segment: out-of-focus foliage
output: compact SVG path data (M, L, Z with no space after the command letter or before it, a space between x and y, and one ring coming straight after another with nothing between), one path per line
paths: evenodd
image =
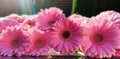
M120 12L120 0L73 0L72 10L72 14L75 13L81 14L81 15L90 17L93 16L97 15L98 14L103 11L109 10L113 10L119 12Z

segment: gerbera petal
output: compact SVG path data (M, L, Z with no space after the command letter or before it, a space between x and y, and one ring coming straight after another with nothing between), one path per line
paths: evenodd
M103 58L104 57L103 54L103 49L102 51L101 47L97 47L98 49L97 48L98 56L99 58Z
M98 55L94 52L98 51L96 50L96 46L94 44L93 47L92 45L90 49L91 53L94 53L94 55Z
M62 52L63 46L63 42L61 42L60 41L59 46L56 47L56 49L60 52Z
M92 43L89 39L88 37L84 37L85 40L82 42L82 44L85 50L89 49L92 45Z
M101 46L101 49L103 49L103 57L107 57L107 52L104 46Z
M65 41L64 45L66 53L67 52L69 51L69 47L67 46L69 46L67 41L66 43Z
M49 43L54 44L51 46L56 47L59 43L60 45L61 40L56 41L58 40L53 40ZM56 42L56 44L52 43L55 42Z

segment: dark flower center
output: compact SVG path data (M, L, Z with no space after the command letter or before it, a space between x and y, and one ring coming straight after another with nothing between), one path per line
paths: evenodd
M14 41L13 39L12 46L17 47L21 44L21 41L19 39L15 39Z
M33 25L30 23L28 23L28 25Z
M68 39L71 35L72 34L68 31L63 31L62 36L64 39Z
M103 41L103 36L99 34L95 36L95 40L96 42L100 42Z
M31 22L29 22L28 25L31 26L35 26L35 24Z
M42 40L37 40L35 43L37 47L42 47L40 46L44 43L43 42Z

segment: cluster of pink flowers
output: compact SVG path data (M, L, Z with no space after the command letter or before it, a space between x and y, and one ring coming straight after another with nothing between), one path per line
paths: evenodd
M41 10L38 14L34 15L22 15L12 14L7 16L2 20L0 22L0 55L7 56L18 56L25 55L34 56L38 56L42 54L47 53L52 49L53 49L61 54L67 54L76 52L80 47L81 51L86 55L84 56L89 56L98 58L102 58L107 57L109 58L113 56L120 56L120 13L113 11L109 11L103 12L96 16L94 16L90 18L82 16L83 15L74 14L68 17L66 17L62 10L58 8L54 7L51 7L51 8L43 10Z

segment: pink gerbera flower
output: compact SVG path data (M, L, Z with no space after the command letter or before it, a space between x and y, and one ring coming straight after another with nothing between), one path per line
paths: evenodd
M33 27L37 26L37 22L34 20L36 20L35 17L36 15L31 16L33 15L29 16L30 17L26 18L27 19L23 21L25 22L22 23L22 28L25 30L27 30Z
M45 53L49 51L50 47L48 44L48 39L46 37L46 33L36 28L32 28L29 33L31 34L29 34L31 45L29 48L30 50L28 54L28 55L37 56L38 56Z
M5 27L12 26L19 25L19 23L17 21L6 18L0 21L0 32L1 34L2 30L5 30L7 28Z
M113 21L117 27L118 26L120 29L120 13L113 11L106 11L104 12L103 12L96 16L98 19L101 18L107 18L107 20Z
M86 56L96 57L98 58L109 57L109 58L113 56L111 55L114 55L116 51L116 49L120 48L120 39L119 34L120 36L120 31L114 26L114 22L106 20L108 19L106 18L101 18L96 20L94 17L93 19L90 20L94 20L94 21L86 25L88 26L85 26L89 28L87 28L88 30L86 32L86 36L82 45L83 52L84 52Z
M98 14L96 17L99 19L99 18L101 18L101 17L111 17L111 18L109 18L109 20L114 20L116 18L116 16L118 16L119 13L114 11L105 11L100 13L100 14ZM112 16L112 17L111 16ZM113 17L114 16L114 17ZM113 18L113 19L112 19Z
M50 32L48 37L50 37L47 39L51 40L48 42L50 42L50 46L54 48L54 50L58 51L56 52L65 53L69 53L74 52L78 49L81 42L83 36L82 35L82 27L79 25L68 19L62 19L64 20L60 20L56 22L54 26L52 31Z
M113 11L105 11L107 12L103 12L99 15L97 16L101 17L104 16L108 18L108 20L110 20L114 22L116 27L117 26L118 26L120 31L120 13ZM120 56L120 48L118 49L116 49L115 57L116 56Z
M78 24L83 25L87 23L88 23L89 19L90 18L84 17L83 16L76 14L74 14L68 17L68 18L73 21L77 23Z
M55 7L51 7L51 8L43 10L42 9L40 13L38 13L38 14L36 18L37 18L37 22L39 22L39 25L40 29L44 30L51 29L51 28L55 22L61 19L61 18L65 18L65 15L61 12L63 11Z
M11 56L15 55L16 56L20 56L24 54L28 51L27 49L30 44L28 37L28 36L25 35L21 29L17 26L13 26L11 27L7 27L6 30L5 30L1 33L0 40L0 55L7 56Z
M11 14L5 17L8 18L12 20L16 20L20 23L22 23L27 17L27 15L21 15L21 16L17 14Z

